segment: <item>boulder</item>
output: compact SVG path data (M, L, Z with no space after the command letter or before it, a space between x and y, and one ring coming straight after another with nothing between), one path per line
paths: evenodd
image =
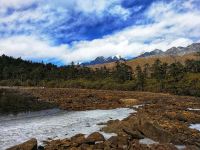
M85 143L85 139L86 141L85 136L84 134L78 134L76 135L72 137L71 136L71 141L73 144L73 146L78 146L84 143Z
M71 146L71 141L67 139L63 140L62 141L62 146L63 148L67 148Z
M109 147L114 148L116 149L118 145L118 137L117 136L113 136L109 138L106 142L107 145L109 145Z
M124 136L113 136L111 137L107 140L107 141L110 146L110 147L115 148L120 148L127 147L128 141L128 137Z
M170 143L173 136L171 135L172 134L161 127L156 123L148 122L147 122L143 125L142 130L142 132L148 137L152 137L152 139L158 140L158 141L166 143Z
M137 131L130 130L132 129L124 128L123 127L123 131L130 136L132 137L130 138L137 139L143 139L144 137L144 136L141 132L136 130Z
M81 146L80 144L79 150L93 150L93 149L92 145L86 144L82 144Z
M131 150L151 150L147 145L139 144L139 141L138 140L134 140L130 142L129 145L128 149Z
M45 147L45 150L59 149L60 150L68 148L71 146L71 141L68 139L64 139L62 140L53 140L48 143Z
M94 149L104 149L107 145L103 142L101 143L97 143L94 145Z
M7 149L8 150L37 150L37 141L34 137L33 139L31 139L23 143L12 147Z
M105 139L103 135L98 132L95 132L91 134L87 137L85 142L88 143L92 143L90 144L97 142L101 142L105 141Z
M142 115L140 115L138 119L139 121L139 130L147 137L149 137L157 141L165 143L170 143L172 139L172 134L163 128L156 122L152 120L151 119L151 118L144 114Z
M187 145L185 149L186 150L199 150L200 148L199 148L194 145Z
M151 144L151 149L154 150L177 150L177 149L174 145L170 144L153 144L152 146Z

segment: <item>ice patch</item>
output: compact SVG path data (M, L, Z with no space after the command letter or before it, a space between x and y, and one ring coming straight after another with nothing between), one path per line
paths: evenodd
M14 145L19 144L31 138L36 138L40 145L44 140L51 139L60 139L70 137L76 134L81 133L88 135L89 134L96 131L99 131L103 125L98 125L96 124L109 121L111 117L114 120L118 119L121 120L129 116L130 113L137 112L132 109L126 108L117 108L119 109L105 110L101 110L79 111L64 111L60 110L53 113L40 112L32 114L28 113L27 116L24 114L16 117L12 116L5 116L2 118L0 118L0 149L5 149ZM109 138L115 134L105 134L104 132L105 138Z
M141 104L139 105L134 105L133 108L137 108L138 110L139 107L143 107L144 105L145 104Z
M175 147L179 150L183 150L187 147L184 145L175 145Z
M195 111L200 111L200 109L196 108L195 109L193 108L188 108L188 110Z
M189 127L189 128L198 130L199 132L200 130L200 124L191 124Z
M160 143L148 138L143 138L145 139L140 139L139 142L141 144L151 145L152 144L156 144Z
M159 142L157 142L149 138L143 138L145 139L140 139L139 142L141 144L150 145L155 144L159 144ZM182 150L186 148L186 146L184 145L175 145L175 146L178 150Z
M113 133L109 133L101 132L100 131L101 135L102 133L106 140L107 139L108 139L113 136L117 136L117 134Z

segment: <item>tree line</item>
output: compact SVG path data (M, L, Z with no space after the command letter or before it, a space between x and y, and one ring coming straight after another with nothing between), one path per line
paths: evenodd
M91 68L79 65L76 65L72 62L70 65L64 66L59 67L50 63L46 64L42 63L34 63L30 61L25 61L20 58L14 59L16 58L5 56L7 55L4 55L0 56L0 79L1 81L6 80L15 80L22 83L29 80L34 84L36 85L43 80L47 81L58 80L73 80L82 78L83 79L92 80L96 80L108 78L118 79L119 82L123 82L127 80L131 80L132 78L132 74L131 67L128 66L124 63L117 62L116 68L114 70L110 70L105 67L98 69L93 70Z
M104 67L93 69L79 65L75 65L73 62L67 66L63 66L59 67L50 63L49 64L39 63L34 63L30 61L25 61L20 58L15 59L15 58L6 56L4 55L0 56L0 85L11 85L36 86L59 87L64 87L87 88L101 89L132 90L150 91L157 92L170 92L176 94L187 95L200 96L200 53L197 53L198 60L186 60L184 64L176 61L170 64L165 63L158 59L152 64L146 64L143 66L137 66L134 70L123 61L118 61L113 69L109 69Z

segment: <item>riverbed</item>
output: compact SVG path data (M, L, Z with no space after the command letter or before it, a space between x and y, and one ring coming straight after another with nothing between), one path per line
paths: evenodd
M31 138L36 138L41 145L45 140L54 139L58 139L67 138L79 133L82 133L87 135L93 132L101 130L100 129L104 125L99 125L100 123L118 119L121 120L129 116L130 112L131 113L137 112L135 110L127 108L117 108L119 109L105 110L101 110L79 111L67 111L56 109L47 110L36 112L32 112L15 115L8 115L0 116L0 149L5 149L14 145L19 144ZM106 138L108 138L114 134L107 134L103 133Z

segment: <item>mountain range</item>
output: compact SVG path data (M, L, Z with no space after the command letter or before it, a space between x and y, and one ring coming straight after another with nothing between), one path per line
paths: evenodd
M154 56L173 56L173 55L175 56L179 56L191 53L194 53L200 51L200 43L194 43L186 47L173 47L165 51L165 52L161 50L157 49L154 50L150 52L146 52L138 56L137 58L145 57Z
M200 43L194 43L186 47L173 47L165 51L159 50L161 49L156 49L152 51L148 52L146 52L136 57L132 58L132 59L148 57L161 56L180 56L191 53L200 52ZM128 60L127 59L120 57L122 56L118 56L108 57L106 58L102 56L100 56L95 59L89 62L82 63L83 66L87 66L101 64L113 62L119 61L123 60L122 61Z
M117 55L112 57L111 56L106 58L107 57L100 56L93 60L89 62L82 63L81 65L86 66L94 65L98 64L102 64L107 63L119 61L125 61L125 59L120 56Z

